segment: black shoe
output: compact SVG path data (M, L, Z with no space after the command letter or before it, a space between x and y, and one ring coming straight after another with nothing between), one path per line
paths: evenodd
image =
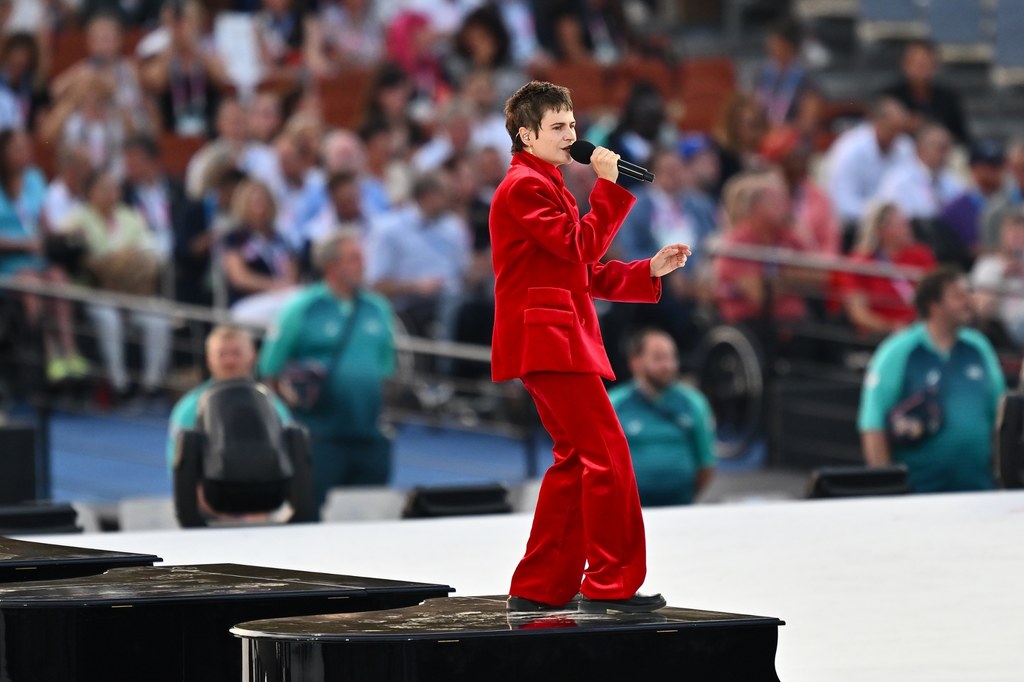
M643 595L638 593L629 599L615 600L581 598L579 605L579 610L588 613L603 613L610 612L633 613L644 613L651 612L666 606L666 601L661 594Z
M518 596L510 596L507 601L507 611L526 612L561 611L569 610L573 607L574 601L564 605L552 605Z

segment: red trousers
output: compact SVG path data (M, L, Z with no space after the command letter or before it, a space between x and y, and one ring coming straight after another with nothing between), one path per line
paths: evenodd
M510 594L553 605L565 604L579 592L592 599L625 599L634 595L646 576L645 533L633 468L625 436L599 375L545 372L526 375L522 380L537 406L542 423L554 441L554 462L543 478L526 553L513 575Z

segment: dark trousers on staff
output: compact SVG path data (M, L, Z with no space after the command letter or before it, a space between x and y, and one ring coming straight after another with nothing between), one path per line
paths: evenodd
M522 381L536 403L542 423L554 441L554 463L544 475L526 552L513 576L509 594L553 605L565 604L579 592L592 599L626 599L634 595L646 576L646 551L643 521L633 468L626 440L600 377L595 374L578 374L545 372L529 374Z

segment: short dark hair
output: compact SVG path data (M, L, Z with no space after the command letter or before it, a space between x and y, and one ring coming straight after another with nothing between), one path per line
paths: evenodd
M359 177L354 173L350 171L340 171L332 174L328 181L328 189L333 192L338 186L355 184Z
M932 305L941 301L948 286L957 281L964 275L956 266L942 266L925 276L919 283L914 296L914 304L920 319L924 320L928 318Z
M506 127L512 141L512 153L523 151L525 146L518 135L519 128L524 127L535 132L539 131L542 118L547 111L572 111L573 107L569 90L565 87L542 81L531 81L515 92L505 103Z
M804 38L804 30L802 24L796 19L792 17L785 17L772 24L769 30L769 34L778 38L790 45L793 49L798 51Z
M638 357L643 354L647 344L647 339L654 335L663 336L671 339L671 336L663 329L656 327L644 327L631 334L626 343L626 353L628 358L631 359Z
M904 55L914 49L921 49L933 55L938 54L938 48L936 43L930 39L926 38L915 38L907 41L904 45Z

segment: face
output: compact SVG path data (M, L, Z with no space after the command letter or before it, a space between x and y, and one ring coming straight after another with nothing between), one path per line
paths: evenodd
M680 155L673 153L663 153L658 155L654 165L655 178L655 184L668 193L674 193L684 191L690 183L692 175Z
M541 120L539 130L531 131L525 127L520 127L519 134L529 152L541 159L556 166L565 165L572 160L568 149L576 139L576 123L572 110L555 111L547 110Z
M765 44L766 52L771 60L777 63L785 64L792 60L795 55L795 50L791 44L779 36L772 34L767 37Z
M691 159L690 164L691 169L694 175L695 182L701 187L707 189L714 187L718 182L720 175L720 163L717 155L709 150L698 154Z
M780 229L788 222L790 214L790 203L787 192L781 182L772 182L764 188L751 209L751 218L755 223L772 230Z
M1001 233L1001 244L1003 252L1013 258L1019 261L1024 260L1024 222L1018 219L1011 218L1004 222Z
M153 161L142 150L135 148L131 148L126 150L123 156L124 164L124 170L126 178L133 182L146 182L153 176Z
M246 207L245 211L246 221L250 227L261 229L265 228L269 229L272 225L273 217L273 206L270 199L262 188L257 187L250 190L246 199Z
M678 371L678 359L675 346L671 338L664 334L658 333L648 334L644 341L642 352L630 360L631 370L634 376L646 382L657 391L663 390L675 381Z
M243 378L251 375L255 362L255 352L251 343L243 337L227 336L211 338L207 345L207 365L213 378L217 380L225 380Z
M31 68L33 59L30 51L24 47L11 50L7 57L4 67L12 80L17 80L24 76Z
M117 204L119 195L119 189L117 183L111 174L105 174L95 182L89 194L89 200L92 205L98 209L105 210L111 208Z
M927 82L932 80L935 76L937 69L937 62L935 57L930 50L918 46L908 49L903 61L903 69L904 73L909 80L913 82Z
M946 285L942 298L931 308L933 318L937 317L951 326L960 327L970 324L973 318L972 304L969 290L965 278L961 278Z
M987 196L999 191L1002 185L1003 175L1003 166L986 163L975 163L970 168L971 174L975 184L983 195Z
M106 61L114 60L120 53L121 47L121 29L115 21L108 19L97 19L90 24L87 31L87 47L90 57Z
M910 245L914 240L912 227L906 216L897 208L893 208L888 211L888 215L879 230L879 237L884 246L892 250L898 250Z
M347 289L354 289L362 283L364 268L362 249L358 241L351 239L345 239L339 243L337 256L335 260L326 266L325 277L338 282Z
M351 220L356 219L361 215L360 198L360 191L356 182L347 182L336 186L331 192L331 198L336 211L339 217L346 220Z
M276 97L265 95L255 98L249 113L249 130L252 136L258 140L267 142L275 135L281 124L280 105Z
M918 153L923 164L928 168L934 171L945 166L952 148L952 140L949 134L941 130L933 129L924 134L918 145Z
M217 131L219 136L228 140L240 140L244 138L246 125L244 112L241 106L237 103L232 101L226 103L221 106L217 114L216 125Z
M745 107L739 115L737 133L738 131L738 139L741 149L748 150L754 150L758 149L765 134L767 126L764 114L757 106Z
M416 200L424 216L430 219L436 218L440 216L448 210L450 201L449 196L449 191L446 185L443 185L439 188L426 191Z

